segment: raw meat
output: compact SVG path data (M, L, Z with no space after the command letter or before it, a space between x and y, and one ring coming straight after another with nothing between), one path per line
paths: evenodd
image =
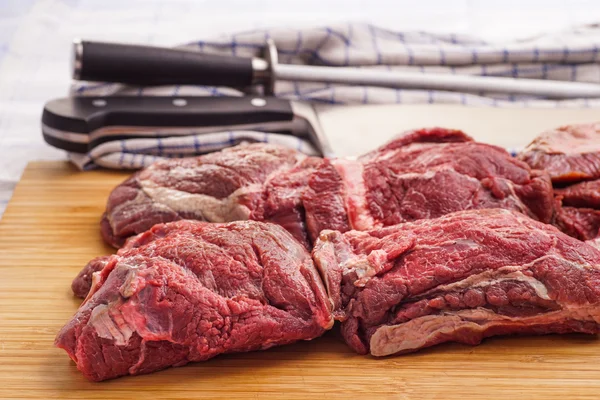
M489 209L456 212L436 219L421 220L366 232L352 231L345 233L327 230L322 232L313 250L313 258L325 279L335 318L342 321L342 334L347 343L359 353L381 356L410 352L447 341L453 341L474 345L488 336L510 334L537 334L579 332L594 334L600 332L600 252L595 248L562 233L552 226L535 221L522 214L510 210Z
M492 335L582 332L592 334L600 333L600 250L564 234L553 227L511 210L487 209L455 212L436 219L425 219L369 231L322 231L314 247L312 261L306 249L279 225L250 221L216 224L194 221L181 221L158 225L131 239L118 255L96 261L105 266L96 274L90 295L58 335L55 343L66 351L89 380L103 380L129 374L140 374L208 359L222 353L258 350L319 336L332 326L334 318L342 322L342 336L356 352L381 356L410 352L450 340L475 345Z
M532 170L524 163L513 158L504 150L498 147L474 142L462 132L438 129L407 132L387 145L356 160L340 159L324 160L320 166L310 177L303 199L309 233L313 241L323 229L330 229L344 232L350 230L367 230L425 218L435 218L451 212L470 209L501 208L516 210L543 222L550 222L553 214L553 199L550 179L545 172Z
M578 239L585 241L594 239L598 236L600 228L600 210L564 206L562 207L557 207L555 218L553 224L563 232Z
M320 158L308 157L297 151L274 145L258 143L238 146L197 157L160 161L135 174L113 190L109 197L106 210L101 223L102 235L106 242L116 247L121 247L127 237L143 232L155 224L184 219L204 220L211 222L227 222L237 220L255 219L267 221L273 220L285 226L299 240L308 246L304 225L304 216L299 192L305 185L313 166L320 162Z
M73 292L76 297L85 298L89 292L92 285L93 273L102 270L108 263L111 257L112 256L101 256L93 259L82 269L73 281L71 287Z
M206 360L219 354L257 350L318 337L333 325L330 306L323 284L307 250L279 225L249 221L215 224L187 220L158 225L131 240L126 250L105 260L105 267L95 275L91 293L74 316L57 335L56 344L67 351L81 372L91 380L99 381L129 374L133 375L152 372L172 366L180 366L189 362Z
M565 188L559 188L555 189L555 194L561 201L564 206L578 207L600 209L600 180L593 181L589 181L571 185Z
M542 133L521 152L518 157L535 169L543 169L549 172L551 178L554 183L572 183L584 180L600 178L600 123L589 124L569 125Z
M600 123L565 126L545 132L538 137L519 155L520 159L526 162L533 168L544 169L548 171L554 184L561 187L555 189L556 200L555 215L552 223L564 232L581 240L589 240L598 237L600 225Z
M361 158L365 159L383 152L394 150L411 143L437 143L460 142L470 142L474 140L462 131L460 130L450 129L437 127L433 127L406 131L402 133L388 143L365 155Z
M555 189L555 195L557 202L554 224L566 233L581 240L591 240L598 236L600 228L600 180L595 180L574 184L565 188L559 188Z
M514 209L548 223L553 213L552 189L547 174L532 170L500 148L475 142L461 131L434 128L407 132L379 149L356 160L307 157L295 151L265 144L243 145L196 158L173 160L158 163L138 173L116 188L110 195L102 225L102 232L106 241L117 247L128 237L144 231L154 224L184 218L221 222L248 219L278 223L283 226L308 248L322 229L351 230L364 230L422 218L432 218L458 210L497 207Z

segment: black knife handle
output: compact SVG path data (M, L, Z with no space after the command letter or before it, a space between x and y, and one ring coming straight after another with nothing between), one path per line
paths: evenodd
M112 82L140 85L158 85L191 84L216 86L245 87L253 84L253 76L252 59L239 57L215 55L176 49L146 46L86 41L75 41L73 48L73 78L78 80Z
M262 124L278 122L290 122L295 118L290 101L273 97L147 97L115 96L113 97L72 97L53 100L45 105L42 117L43 133L45 141L55 147L70 151L84 153L104 142L123 139L162 136L159 128L203 128L214 127L214 130L233 129L237 126L257 125L257 129ZM149 134L133 135L129 128L137 127L149 128ZM102 128L116 128L111 130Z

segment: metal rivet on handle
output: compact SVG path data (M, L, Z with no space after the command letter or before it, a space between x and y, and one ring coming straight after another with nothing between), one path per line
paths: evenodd
M264 107L266 104L266 100L261 98L254 98L251 100L251 104L256 107Z
M174 99L173 101L173 105L180 107L186 106L187 105L187 101L184 99L178 98L180 99Z
M102 99L96 99L92 101L93 106L98 107L103 107L107 105L107 104L106 100Z

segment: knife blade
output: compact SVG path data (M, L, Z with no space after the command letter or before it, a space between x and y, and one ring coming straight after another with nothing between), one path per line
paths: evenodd
M307 82L319 82L399 88L425 89L470 92L487 92L542 96L550 98L600 98L600 84L501 77L454 75L392 71L377 71L348 67L337 67L278 64L277 51L272 40L267 41L263 58L248 58L208 54L186 50L124 44L109 43L75 40L73 47L73 78L78 80L98 81L145 85L193 84L216 86L245 87L253 85L263 85L265 94L273 95L276 80Z
M45 141L52 146L75 153L86 153L103 143L116 140L144 138L169 137L232 130L253 130L293 135L310 141L320 152L322 156L333 157L333 151L322 130L317 113L311 104L270 97L257 96L241 97L154 97L112 96L108 97L71 97L52 100L45 105L42 116L42 131Z

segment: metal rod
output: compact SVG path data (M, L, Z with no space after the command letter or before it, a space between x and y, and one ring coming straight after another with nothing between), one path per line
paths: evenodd
M370 71L362 69L347 67L326 67L282 64L273 66L276 80L293 81L322 82L397 88L428 89L453 91L506 93L549 97L550 98L600 98L600 84L528 79L519 79L499 77L489 77L458 75L430 74L390 71Z

